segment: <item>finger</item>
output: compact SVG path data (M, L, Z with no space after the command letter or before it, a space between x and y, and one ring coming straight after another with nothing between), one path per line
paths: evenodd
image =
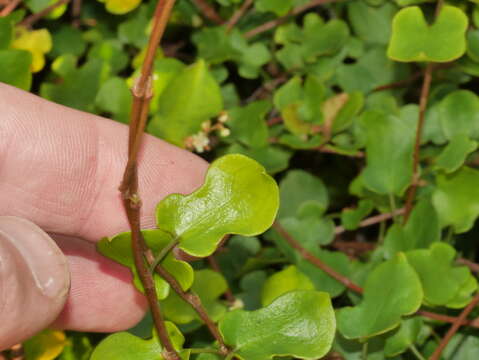
M14 217L0 217L0 313L2 318L0 329L0 350L3 350L30 337L34 334L50 324L58 315L62 309L65 302L70 282L68 267L65 257L52 239L37 226L27 220Z
M21 216L29 219L47 231L81 237L92 241L129 229L123 212L118 188L126 161L127 137L127 126L103 118L74 110L48 102L40 98L12 87L0 84L0 105L2 109L0 128L0 215L5 214ZM189 193L203 182L206 163L194 155L150 136L146 136L139 163L140 195L143 201L142 216L142 227L154 227L154 209L157 202L170 192Z

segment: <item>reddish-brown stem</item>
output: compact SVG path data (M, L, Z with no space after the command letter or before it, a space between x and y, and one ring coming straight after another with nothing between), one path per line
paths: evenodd
M205 324L215 339L218 343L220 348L219 350L221 354L225 356L229 354L230 351L224 342L223 338L213 320L209 316L200 299L196 294L191 291L184 291L181 286L175 278L164 268L160 264L154 269L162 278L166 280L172 289L186 302L191 305L194 310Z
M297 15L314 7L331 3L337 2L343 0L313 0L308 3L297 7L293 9L290 13L284 16L271 21L265 23L245 33L244 36L248 39L258 35L274 28L280 25L286 21L292 16Z
M214 256L215 255L210 255L207 259L210 266L214 271L221 274L222 272L220 267ZM227 301L231 304L233 304L236 300L231 290L228 285L228 287L225 292L225 294Z
M241 6L232 16L228 22L227 21L226 28L227 32L231 31L241 18L251 6L252 5L254 0L245 0Z
M8 15L14 11L21 2L23 0L11 0L0 12L0 17L3 17Z
M132 88L133 99L129 131L128 154L128 160L120 188L122 194L125 211L130 225L132 240L132 249L136 268L144 289L147 300L152 314L154 325L164 349L162 355L167 360L179 360L180 358L173 346L169 337L161 312L153 279L146 262L146 257L148 250L142 235L140 218L141 202L138 191L138 178L137 157L141 144L149 109L149 104L152 97L151 82L151 73L156 52L163 34L175 0L159 0L156 7L153 20L153 28L150 36L145 59L143 63L140 77Z
M472 271L476 273L479 273L479 264L464 258L459 258L455 261L459 264L465 265L466 266Z
M416 132L416 136L413 157L413 171L412 182L407 192L407 196L405 208L405 212L403 220L405 224L408 220L412 210L419 178L419 168L420 156L421 138L425 120L425 115L429 94L432 77L433 63L428 63L424 72L424 78L420 96L419 113L419 117Z
M393 218L396 216L403 214L405 210L404 208L400 208L393 212L389 213L380 214L375 216L370 217L360 222L359 227L365 227L377 224L382 222ZM347 230L344 227L340 226L336 226L335 231L335 235L341 234Z
M451 339L454 335L459 329L462 325L463 321L465 321L467 317L474 308L479 302L479 293L477 293L468 306L464 308L460 314L455 320L450 328L430 358L430 360L439 360L443 351Z
M208 19L214 23L219 25L223 23L224 21L219 15L214 8L210 5L204 0L193 0L194 3L203 15L204 17Z
M384 85L379 86L373 89L373 92L375 92L399 88L406 86L413 82L417 79L422 76L422 71L418 71L418 72L413 73L409 78L395 82Z
M19 25L29 28L30 27L36 22L48 14L56 8L62 5L66 4L70 2L70 0L60 0L55 3L45 8L37 13L31 15L26 18L19 23Z
M78 27L80 24L81 9L82 5L82 0L73 0L71 11L71 14L73 18L73 26Z
M289 244L292 247L306 260L317 267L325 272L330 276L340 282L348 288L353 291L359 293L363 292L362 288L355 284L348 278L337 272L314 255L304 248L281 226L279 222L276 221L273 225L273 227Z

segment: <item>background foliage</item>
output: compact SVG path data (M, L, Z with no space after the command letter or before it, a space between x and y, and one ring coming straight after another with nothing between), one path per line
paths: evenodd
M170 196L159 204L157 217L158 229L144 232L148 244L158 253L174 240L188 254L209 258L187 264L168 255L161 264L174 274L184 291L195 291L228 345L244 360L326 358L333 359L476 359L479 355L479 317L476 272L479 196L478 144L479 138L479 99L475 93L479 71L479 3L474 0L178 0L153 67L153 96L147 132L212 160L228 154L243 154L259 162L240 156L226 156L212 164L205 186L189 196ZM52 101L128 123L131 106L130 91L143 60L156 1L138 0L23 0L14 11L6 1L0 2L0 81L28 90ZM160 349L149 314L137 327L111 336L46 330L24 344L26 359L157 359ZM154 277L173 344L184 359L212 360L222 358L215 354L216 345L195 312L159 276ZM99 242L98 251L133 269L127 232ZM235 234L220 245L223 235ZM464 324L459 314L473 319ZM199 223L202 212L210 214ZM279 183L279 190L267 173Z

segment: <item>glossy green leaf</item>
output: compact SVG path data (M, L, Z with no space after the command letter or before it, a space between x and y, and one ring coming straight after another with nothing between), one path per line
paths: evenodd
M468 135L462 134L458 134L453 137L448 144L436 159L436 167L443 170L447 173L453 172L459 169L464 163L467 157L471 152L475 151L478 147L478 143L474 140L470 140Z
M385 340L384 352L385 356L389 357L393 357L402 353L408 349L412 345L416 342L420 332L423 325L423 320L419 317L412 317L402 321L400 326L398 330Z
M124 360L137 360L141 359L150 360L166 360L162 353L163 349L156 334L149 340L144 340L126 332L119 332L106 337L95 349L90 360L103 360L107 359ZM173 323L165 322L168 334L175 349L180 352L181 360L189 360L189 350L180 351L185 340L183 336Z
M238 234L246 236L252 236L262 233L271 226L279 206L279 192L276 183L265 171L263 167L253 160L241 155L227 155L212 163L208 171L204 185L190 195L173 194L165 198L158 204L156 212L158 228L174 235L178 239L180 248L192 255L199 256L207 256L212 253L223 236L227 234Z
M422 303L423 293L420 280L413 267L408 263L404 254L400 253L396 257L381 264L370 273L365 283L363 299L359 305L354 307L347 307L340 309L337 315L339 331L347 338L366 338L384 333L397 327L401 321L401 317L416 312Z
M9 69L9 71L0 71L0 81L20 88L28 91L30 88L32 76L30 68L32 57L28 51L12 49L7 50L0 50L0 68L5 69Z
M408 262L412 265L420 278L424 292L424 300L426 304L436 306L442 306L446 305L454 299L462 287L466 285L471 275L469 270L466 266L455 267L454 263L456 252L450 245L443 243L433 243L429 249L412 250L406 253Z
M162 94L159 100L158 113L151 121L148 128L149 132L179 146L184 146L184 142L185 138L199 131L203 122L216 115L222 110L223 104L219 86L210 74L204 61L201 60L186 68L179 74L169 84Z
M281 147L273 146L267 146L256 148L248 148L237 143L228 148L226 151L227 154L241 154L249 157L255 160L265 167L266 171L270 174L274 174L283 170L287 168L292 154L290 151Z
M314 286L306 275L302 274L295 265L291 265L282 270L275 273L267 279L263 286L261 297L262 306L266 306L270 304L277 298L291 291L298 290L314 290Z
M405 225L396 223L389 227L384 240L384 250L387 257L393 257L397 252L419 249L425 249L434 243L440 241L441 235L441 230L438 215L429 198L423 198L416 203L407 222Z
M202 303L208 314L213 321L218 321L226 311L226 306L220 303L218 299L228 288L226 281L221 274L208 269L204 269L195 272L193 285L191 286L191 290L198 295ZM191 305L185 302L174 292L170 292L169 296L161 302L161 307L166 318L177 324L187 324L194 320L199 320L198 316L191 306Z
M302 359L311 359L320 358L328 352L333 342L335 331L335 320L334 313L329 296L325 293L304 290L290 292L278 298L266 308L251 312L239 310L228 313L220 323L220 330L224 337L226 343L232 346L235 353L245 360L267 360L279 356L292 356Z
M454 173L448 175L442 174L438 174L436 178L437 186L433 194L433 203L439 215L441 226L453 226L456 233L462 233L470 230L479 214L479 189L477 185L479 182L479 171L465 166Z
M129 267L134 277L133 282L139 291L143 291L143 287L135 266L133 257L130 233L122 233L115 236L104 238L97 243L97 250L103 255L125 266ZM176 260L171 251L161 263L163 267L173 275L185 291L190 288L193 282L193 270L187 262ZM160 230L143 230L142 233L147 246L152 250L155 256L159 254L161 250L171 244L174 240L171 235ZM159 300L167 297L169 292L169 284L158 275L154 275L154 280Z
M458 58L463 55L466 49L466 41L465 34L468 23L468 18L461 9L447 5L442 7L438 16L433 25L428 25L420 8L416 6L408 7L401 10L395 15L392 24L392 34L388 50L388 56L393 60L406 62L419 61L448 62Z
M367 164L362 176L366 187L375 192L383 195L390 194L394 194L401 195L411 182L413 165L413 147L415 139L417 117L414 109L405 108L401 113L400 117L372 111L364 113L361 119L361 123L366 131L366 156Z

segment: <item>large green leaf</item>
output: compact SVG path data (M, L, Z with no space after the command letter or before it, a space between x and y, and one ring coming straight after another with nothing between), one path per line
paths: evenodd
M415 136L415 131L417 120L415 108L404 108L399 117L378 112L369 111L364 113L361 119L361 123L366 132L366 153L367 165L362 175L365 186L377 193L385 195L390 194L401 195L411 182L413 166L413 148Z
M462 233L471 229L476 219L479 215L479 188L477 185L479 182L479 171L468 167L463 167L456 172L449 175L441 174L437 174L437 187L433 194L433 203L439 215L440 221L442 226L453 226L456 233Z
M388 56L392 59L405 62L418 61L448 62L458 58L463 55L466 49L466 41L465 34L468 23L468 18L461 9L447 5L443 6L434 24L428 25L420 8L416 6L408 7L401 10L395 15L392 25L392 34L388 50Z
M339 310L337 314L339 331L347 338L365 338L381 334L393 329L400 324L402 316L416 312L422 303L423 293L420 280L413 267L408 263L404 254L400 253L396 257L381 264L370 273L366 281L362 303L354 307L346 307Z
M123 360L165 360L162 354L163 349L159 341L158 337L155 333L151 339L145 340L126 332L118 332L107 337L97 346L93 352L90 360L104 360L108 359ZM175 350L180 351L184 342L184 337L172 322L165 322L167 331ZM189 360L189 350L184 350L180 352L181 360Z
M131 233L122 233L115 236L104 238L97 243L97 250L103 255L125 266L129 267L134 277L133 282L139 291L143 291L143 287L136 269L132 251L131 238ZM189 264L185 262L177 260L171 251L160 264L175 277L185 291L190 288L193 282L193 270ZM152 250L154 255L158 255L163 249L172 243L173 239L169 234L161 230L143 230L142 233L147 246ZM159 299L163 299L167 297L169 292L169 286L167 282L158 275L154 275L154 280L157 293Z
M317 291L298 290L286 294L278 298L266 308L251 312L237 310L227 314L220 324L220 330L227 344L232 346L234 352L245 360L267 360L277 356L292 356L302 359L315 359L320 358L328 352L333 342L335 331L335 318L329 295Z
M149 132L179 146L184 146L184 142L185 138L192 135L200 130L203 122L216 115L222 110L223 104L219 86L209 72L204 61L201 60L186 68L172 80L159 98L158 113L151 121L148 128Z
M467 135L471 138L479 139L479 99L473 92L466 90L459 90L450 93L441 101L439 109L439 118L445 137L450 140L459 135Z
M0 71L0 81L20 88L28 91L30 88L32 76L30 68L32 60L32 56L30 52L23 50L10 49L6 50L0 50L0 68L5 71ZM8 71L4 70L8 69Z
M163 230L174 235L182 249L193 256L207 256L212 253L223 236L227 234L238 234L248 236L252 236L262 233L271 226L279 206L279 192L275 181L266 173L264 168L253 160L242 155L226 155L212 163L208 171L204 185L190 195L172 194L161 201L156 209L158 227Z
M469 288L468 283L472 276L469 269L465 266L455 267L453 263L455 259L456 253L455 249L449 245L444 243L433 243L429 249L412 250L406 253L407 260L413 266L420 278L424 292L424 300L426 304L436 306L445 306L454 301L462 287L467 286L471 294L477 287ZM466 305L468 301L466 298Z

